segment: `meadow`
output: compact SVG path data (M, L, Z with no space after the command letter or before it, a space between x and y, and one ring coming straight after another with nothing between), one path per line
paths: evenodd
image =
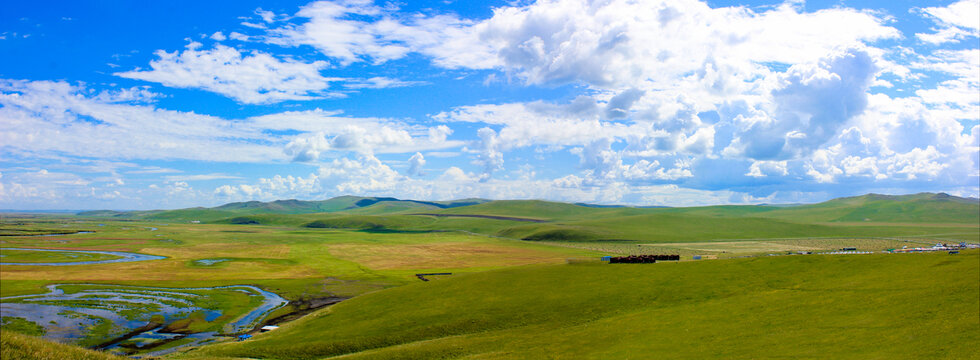
M82 253L21 251L16 248L130 252L165 257L158 260L66 266L0 265L0 305L9 307L56 288L78 298L40 301L50 305L84 305L122 313L130 328L158 326L121 341L129 355L187 358L267 358L271 359L354 358L645 358L668 353L670 358L861 357L960 358L968 353L959 344L977 343L980 323L980 263L976 249L957 254L881 254L884 250L944 243L980 242L980 206L974 201L932 193L898 197L866 196L798 206L723 206L688 208L599 207L537 201L486 201L424 202L383 198L342 197L318 202L289 201L234 203L215 208L138 212L97 211L74 215L5 215L0 225L0 263L75 262ZM17 352L4 351L4 360L30 353L73 349L13 333L32 335L83 346L103 343L127 331L103 320L77 315L91 330L82 338L58 338L60 327L8 314L1 321L4 342ZM645 265L608 265L597 260L603 255L680 254L683 261ZM276 294L290 303L255 312L261 298L215 287L244 285ZM186 303L184 311L132 304L117 295L126 290L143 297L166 293L162 304ZM764 256L827 252L851 247L877 254ZM418 273L453 273L424 283L414 276ZM269 322L283 327L261 335L253 329ZM229 343L235 335L247 332L257 336L250 341ZM236 328L246 313L260 316L246 327ZM97 356L78 348L77 357ZM928 345L945 338L943 347Z

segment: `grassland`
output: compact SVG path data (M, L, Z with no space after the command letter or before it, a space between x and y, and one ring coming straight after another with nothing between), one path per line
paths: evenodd
M533 266L456 276L438 281L414 284L352 299L247 342L216 345L183 355L187 358L217 356L288 359L339 358L358 359L463 358L469 359L586 358L749 358L772 357L965 359L975 357L974 346L980 339L980 255L975 251L958 255L936 254L809 256L794 256L644 265L565 265Z
M164 256L163 260L65 267L3 266L0 296L42 293L51 284L133 285L175 288L252 284L293 301L269 318L309 311L327 300L350 299L287 324L280 330L243 343L209 346L179 356L196 358L216 356L259 358L550 358L629 358L669 352L673 358L844 357L886 358L898 353L920 358L956 358L964 353L958 346L928 346L937 336L976 344L979 263L976 251L958 256L939 254L830 256L787 256L775 258L726 259L758 255L833 250L849 246L872 251L945 242L980 242L980 206L974 201L930 193L903 197L865 196L801 206L721 206L686 208L597 207L539 201L486 201L424 202L383 198L342 197L318 202L294 201L232 203L221 207L139 212L91 212L83 216L6 217L0 227L0 248L32 248L125 251ZM680 253L685 261L696 255L723 260L633 266L598 265L582 260L611 254ZM217 298L207 305L241 313L248 304L231 297ZM167 325L195 331L215 330L216 324L189 316L184 323ZM454 275L423 284L414 273L449 272ZM31 332L31 326L6 318L8 332ZM3 249L7 259L37 256ZM940 308L974 308L949 312L930 310L929 303ZM94 233L47 236L25 235L70 233L80 230ZM773 350L760 356L759 348Z

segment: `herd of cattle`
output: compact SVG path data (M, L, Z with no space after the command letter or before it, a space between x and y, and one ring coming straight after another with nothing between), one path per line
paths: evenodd
M659 254L657 255L634 255L619 257L611 257L609 260L610 263L654 263L657 261L680 261L680 255L667 255Z

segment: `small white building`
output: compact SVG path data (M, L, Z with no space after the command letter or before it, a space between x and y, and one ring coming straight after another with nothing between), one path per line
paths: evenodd
M279 326L269 325L267 325L260 328L261 331L264 332L275 330L279 328Z

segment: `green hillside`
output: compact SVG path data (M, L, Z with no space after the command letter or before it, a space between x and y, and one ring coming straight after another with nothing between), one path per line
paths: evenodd
M358 215L375 215L396 214L409 213L426 212L440 209L442 208L429 204L406 201L383 201L367 206L344 210L339 211L339 213Z
M112 355L75 346L62 344L27 335L23 335L12 331L1 331L0 336L0 359L7 360L120 360L125 358Z
M214 345L184 355L188 358L227 357L293 359L327 358L342 355L346 359L415 359L656 358L692 359L713 358L858 358L963 359L976 357L974 346L980 339L980 253L973 251L959 255L935 254L840 256L795 256L644 265L569 265L524 267L455 276L443 280L410 285L357 297L245 342Z
M920 223L958 223L977 224L980 220L980 202L973 200L942 194L922 193L920 194L895 196L872 194L854 197L836 199L817 204L781 208L760 214L762 216L796 221L815 222L861 222Z

